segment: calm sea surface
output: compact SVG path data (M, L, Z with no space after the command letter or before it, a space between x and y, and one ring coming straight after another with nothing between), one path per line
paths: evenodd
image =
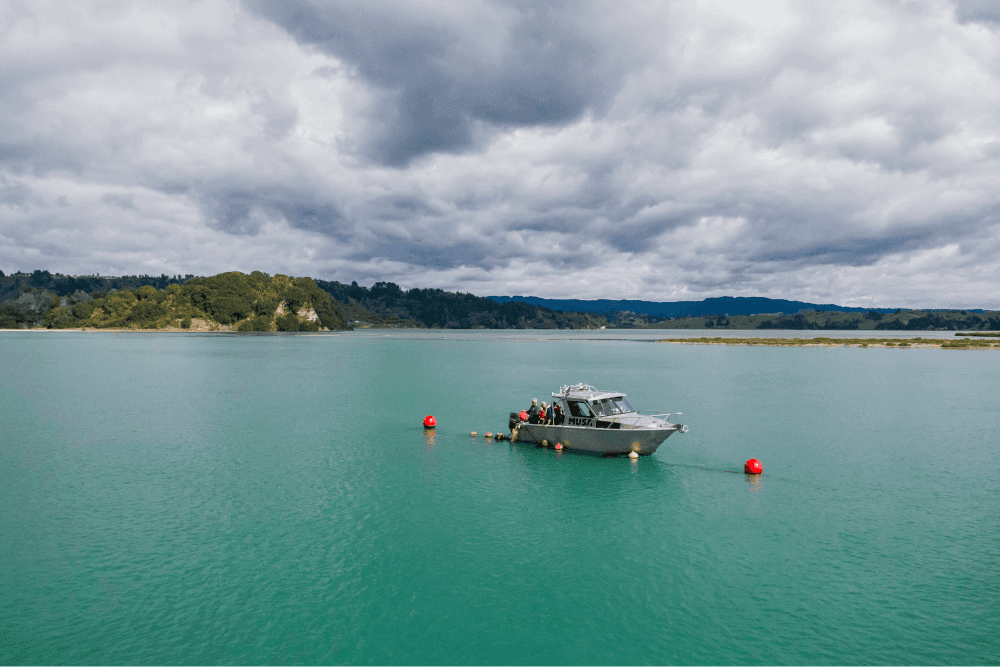
M677 332L367 333L319 336L233 336L32 332L0 334L0 658L3 664L458 663L788 663L997 664L1000 654L1000 352L927 349L771 348L657 344L633 339L675 336ZM681 411L690 433L672 436L652 457L607 459L470 438L469 433L504 430L508 413L575 381L625 391L636 408ZM738 472L749 456L761 459L765 474L755 479ZM425 434L420 422L427 413L439 419L437 433Z

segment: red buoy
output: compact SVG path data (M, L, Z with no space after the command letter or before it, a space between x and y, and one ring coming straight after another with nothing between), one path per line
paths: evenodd
M423 421L423 425L425 429L434 429L436 426L436 419L431 415L427 415Z
M522 410L518 415L520 420L523 421L527 421L528 417L528 416L527 412Z
M744 470L746 474L762 474L762 465L760 461L754 458L750 458L752 459L747 460L744 466Z

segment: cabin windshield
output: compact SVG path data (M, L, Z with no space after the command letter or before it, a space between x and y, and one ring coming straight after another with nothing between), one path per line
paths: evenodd
M616 397L612 399L622 414L634 412L634 410L624 397Z
M620 406L616 403L617 398L615 399L602 399L592 401L592 406L596 414L601 417L607 417L621 414L624 412Z
M577 401L567 401L568 408L572 417L579 417L590 418L593 416L586 403Z

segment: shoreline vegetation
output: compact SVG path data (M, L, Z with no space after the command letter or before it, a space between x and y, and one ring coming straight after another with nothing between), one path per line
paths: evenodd
M230 272L207 278L189 277L182 282L175 280L159 289L149 284L134 288L97 290L88 293L81 290L61 296L46 289L29 285L22 287L18 299L0 304L0 329L27 329L210 332L314 332L346 329L346 316L341 305L337 303L310 278L294 278L280 274L273 276L259 272L248 274Z
M216 332L294 332L337 331L365 328L488 329L599 329L608 325L607 317L587 313L567 313L520 302L500 303L489 298L434 289L402 289L394 283L377 282L371 288L279 274L229 272L206 278L190 276L69 276L39 271L0 276L0 329L79 329Z
M899 338L882 339L874 338L833 338L827 337L805 338L781 338L777 337L757 338L714 337L670 338L657 340L656 343L673 343L705 345L756 346L783 347L832 347L931 348L954 349L1000 349L1000 341L958 339ZM992 332L983 336L1000 337L1000 332ZM956 336L971 336L959 332Z
M986 338L1000 336L1000 315L999 311L870 309L866 312L845 312L805 308L796 313L652 314L610 309L602 312L563 311L521 301L503 300L435 289L403 289L391 282L377 282L371 287L278 274L229 272L209 277L183 276L70 276L42 271L6 275L0 270L0 329L33 329L189 332L302 332L339 331L359 328L494 329L546 330L557 329L714 330L963 331L962 336ZM740 302L745 310L750 307L737 298L706 299L704 308L717 308L721 302ZM755 299L768 305L780 303L774 300Z

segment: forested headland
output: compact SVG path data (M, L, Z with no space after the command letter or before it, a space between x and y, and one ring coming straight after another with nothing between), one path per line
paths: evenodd
M310 278L294 278L280 274L272 276L256 271L249 274L231 272L205 278L189 276L178 278L139 276L93 280L40 272L0 277L0 284L10 293L9 282L21 283L18 296L0 303L0 328L27 328L164 329L250 332L343 330L348 327L343 306L335 301Z

